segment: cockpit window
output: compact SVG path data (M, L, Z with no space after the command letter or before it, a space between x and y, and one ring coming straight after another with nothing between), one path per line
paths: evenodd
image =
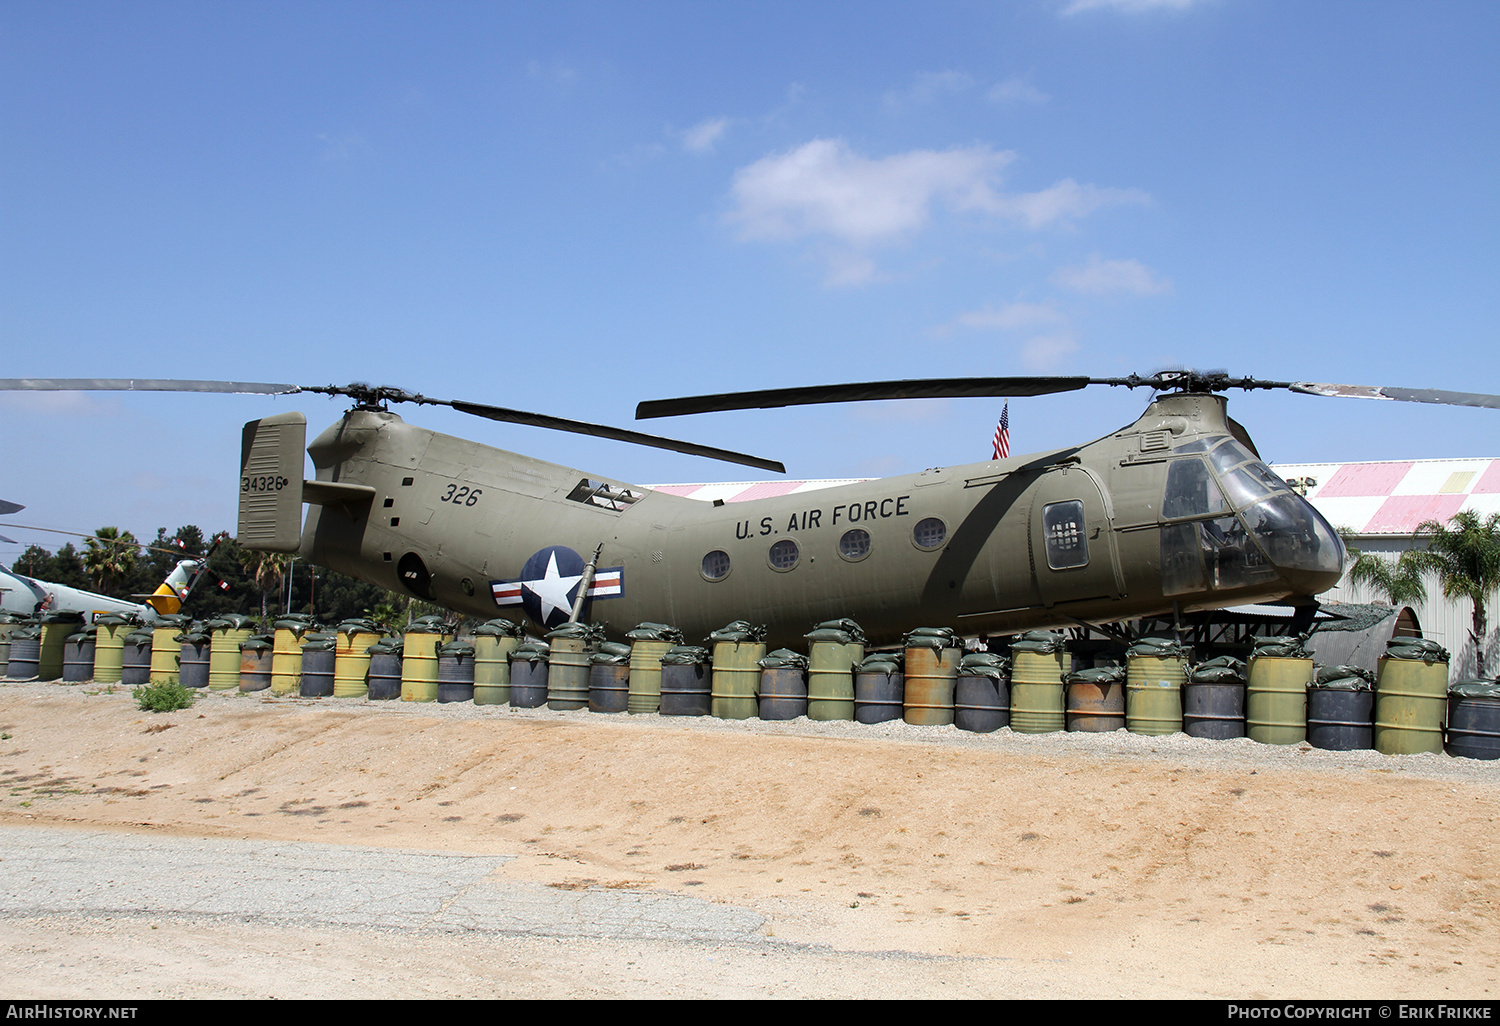
M1223 509L1225 504L1219 489L1201 458L1176 459L1170 463L1162 508L1163 517L1171 519L1215 513Z

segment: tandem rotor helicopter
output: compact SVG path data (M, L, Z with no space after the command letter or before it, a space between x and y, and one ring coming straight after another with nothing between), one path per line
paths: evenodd
M1161 617L1248 603L1283 602L1309 609L1341 577L1346 551L1329 523L1261 461L1247 432L1226 414L1227 389L1288 389L1298 393L1500 408L1498 396L1400 388L1271 381L1183 371L1120 378L1036 377L921 379L721 394L640 403L637 419L730 410L880 399L1037 396L1101 385L1150 388L1156 393L1139 419L1099 439L1055 450L734 503L707 503L548 463L411 425L389 410L392 403L445 406L481 417L612 438L784 472L775 461L618 428L379 387L133 379L0 379L0 390L118 390L337 395L354 401L342 418L306 445L316 476L304 480L305 416L293 411L246 423L241 451L238 541L249 549L288 553L382 587L485 619L521 611L538 629L584 618L621 633L646 620L672 623L694 638L736 619L767 624L770 644L790 644L818 621L851 616L874 644L895 641L915 626L939 623L968 636Z

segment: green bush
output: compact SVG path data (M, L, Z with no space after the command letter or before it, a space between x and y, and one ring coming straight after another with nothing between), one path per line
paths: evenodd
M155 681L148 685L134 688L133 693L139 707L143 710L158 712L174 711L190 707L197 697L192 690L176 682L164 681Z

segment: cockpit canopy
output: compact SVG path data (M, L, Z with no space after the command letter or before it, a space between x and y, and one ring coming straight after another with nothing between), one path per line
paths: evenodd
M1162 581L1167 595L1207 590L1227 590L1271 582L1289 571L1339 575L1346 555L1343 544L1325 519L1242 444L1227 435L1210 435L1176 447L1169 465L1162 506Z

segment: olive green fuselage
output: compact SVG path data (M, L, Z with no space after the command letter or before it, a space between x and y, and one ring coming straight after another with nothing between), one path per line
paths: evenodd
M590 599L583 617L623 633L644 620L678 625L691 642L735 619L768 625L771 645L791 644L818 621L851 616L875 643L888 642L919 626L953 626L964 635L1097 622L1309 595L1335 584L1343 561L1315 527L1293 519L1317 558L1272 565L1265 553L1292 551L1281 540L1259 538L1274 528L1245 514L1236 520L1205 455L1181 455L1194 442L1232 435L1221 398L1212 395L1172 395L1156 399L1139 421L1106 437L1075 448L717 505L577 471L405 424L397 415L353 410L307 447L321 480L374 488L370 501L310 506L302 537L301 555L321 565L474 616L520 616L521 606L496 604L523 576L523 565L551 546L565 546L586 560L601 545L600 570L619 568L618 594ZM1189 500L1169 499L1177 508L1163 514L1164 491L1173 461L1197 460L1177 481L1191 478ZM1258 548L1238 538L1246 567L1235 568L1217 540L1228 531L1258 538ZM1293 508L1278 492L1278 515Z

